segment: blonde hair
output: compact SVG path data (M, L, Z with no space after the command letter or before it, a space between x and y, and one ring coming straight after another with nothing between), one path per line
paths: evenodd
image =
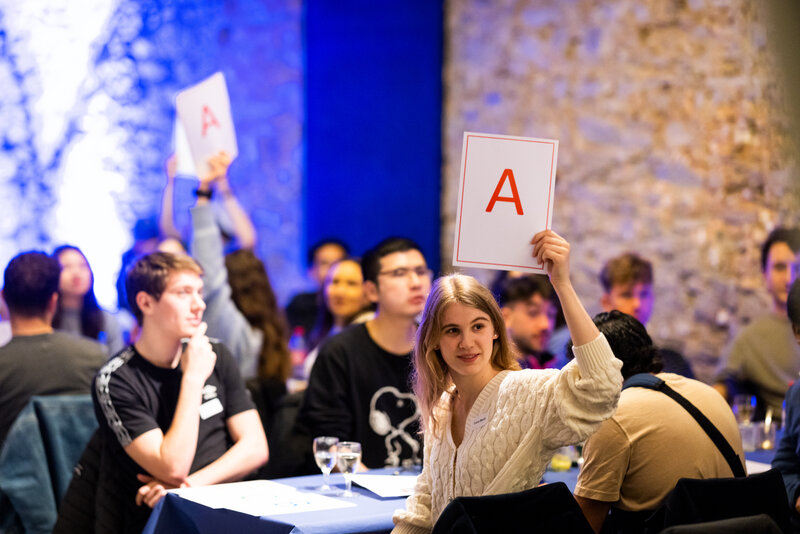
M419 402L422 415L422 426L427 430L437 431L438 423L436 412L444 392L453 392L454 385L447 366L439 350L433 347L438 347L442 332L443 317L446 309L450 304L458 303L480 310L488 315L497 336L493 344L491 363L494 368L500 370L519 370L520 368L508 338L501 312L491 292L470 275L453 274L437 279L434 283L423 312L421 322L417 331L413 355L414 363L413 388Z

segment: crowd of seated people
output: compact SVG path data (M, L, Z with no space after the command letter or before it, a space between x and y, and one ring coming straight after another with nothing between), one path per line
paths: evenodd
M150 234L140 227L141 240L126 254L120 297L132 320L109 313L97 304L89 262L79 248L64 244L51 253L23 252L6 266L0 312L0 336L7 325L10 333L0 351L0 442L32 395L92 394L99 429L95 437L103 468L97 481L82 480L79 469L70 492L93 491L95 527L112 532L141 532L151 510L169 488L219 483L262 473L292 367L288 340L292 327L301 327L311 352L304 369L307 386L281 435L293 436L292 474L314 473L312 437L325 435L363 443L362 468L423 468L406 510L395 514L397 532L429 532L449 500L457 496L506 493L536 486L553 453L561 446L585 441L585 460L574 495L594 531L636 531L644 514L656 510L680 477L733 477L737 473L678 403L644 387L622 387L623 380L647 373L697 405L742 459L742 444L729 403L734 392L755 393L760 414L780 420L783 398L800 370L800 350L789 290L797 274L800 232L777 228L763 245L762 268L773 307L742 331L722 356L714 389L693 379L691 368L681 355L654 345L646 329L654 303L652 263L631 252L608 260L600 274L603 313L591 320L571 284L568 242L551 230L534 236L534 255L547 266L548 275L503 275L490 292L473 279L459 274L436 279L417 243L403 237L386 238L355 260L341 240L325 240L309 250L309 273L319 289L296 296L284 312L280 309L265 266L253 251L257 235L226 178L231 159L223 152L209 159L209 171L200 180L190 218L191 232L180 232L171 221L175 162L168 162L160 231ZM776 465L783 468L792 511L799 499L795 474L797 430L792 426ZM79 531L78 517L67 511L55 531ZM495 456L490 470L475 471L488 449ZM793 388L787 398L789 426L797 409Z

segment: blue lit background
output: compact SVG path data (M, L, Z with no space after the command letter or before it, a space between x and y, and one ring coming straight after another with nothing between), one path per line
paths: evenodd
M44 0L0 3L0 131L4 149L0 154L0 265L19 251L34 248L49 250L65 241L82 247L95 271L95 290L105 307L115 306L114 284L122 252L130 247L135 220L157 215L164 181L163 162L171 150L175 93L221 69L229 87L240 153L230 170L233 187L258 229L258 254L266 261L281 301L305 285L305 246L323 236L337 235L352 243L356 254L388 234L406 234L420 241L434 266L438 266L441 85L441 3L423 1L407 2L388 11L360 1L320 2L246 0L212 1ZM179 208L189 202L185 194L178 197ZM178 212L178 225L186 225L186 215Z

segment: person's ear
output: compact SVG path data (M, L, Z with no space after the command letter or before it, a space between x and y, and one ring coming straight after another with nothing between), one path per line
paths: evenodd
M149 315L152 311L156 302L153 296L144 291L139 291L136 295L135 301L143 316Z
M379 299L379 291L376 283L370 280L366 280L364 283L364 292L365 296L369 301L373 303L377 303Z
M49 317L51 321L55 314L57 309L59 294L58 296L58 292L54 292L51 296L48 302L46 307L46 311L47 317Z
M604 312L608 312L614 309L611 298L609 293L605 292L602 296L600 302Z
M512 311L510 307L506 306L500 308L501 314L503 318L504 323L507 328L510 327L510 320L512 313Z

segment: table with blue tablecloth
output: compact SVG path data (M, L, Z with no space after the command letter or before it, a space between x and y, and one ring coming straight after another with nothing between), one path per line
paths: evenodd
M332 492L321 492L325 496L354 505L346 508L262 516L251 515L222 508L211 508L169 493L155 508L143 534L183 533L200 534L230 532L274 534L373 533L388 532L393 528L392 517L394 510L404 508L405 497L382 498L366 489L353 485L354 497L343 497L338 494L345 488L342 474L331 474ZM274 480L274 482L295 488L301 492L318 493L323 480L321 475L315 475ZM391 470L372 470L371 473L382 474L395 473ZM417 473L401 473L399 476Z
M345 488L342 474L331 474L331 484L335 490L324 494L329 497L355 506L344 508L260 516L238 512L220 507L212 508L170 493L156 506L143 534L161 534L178 532L192 534L205 534L235 532L265 534L290 534L375 533L390 532L393 527L392 516L394 511L404 507L405 497L382 498L363 488L353 485L354 498L347 498L337 495ZM273 481L294 488L301 492L317 493L323 480L321 475L277 479ZM578 469L574 468L564 471L547 471L542 479L544 483L564 482L572 492L577 482ZM770 464L775 450L760 450L746 453L747 461ZM371 470L374 474L394 474L394 469Z

